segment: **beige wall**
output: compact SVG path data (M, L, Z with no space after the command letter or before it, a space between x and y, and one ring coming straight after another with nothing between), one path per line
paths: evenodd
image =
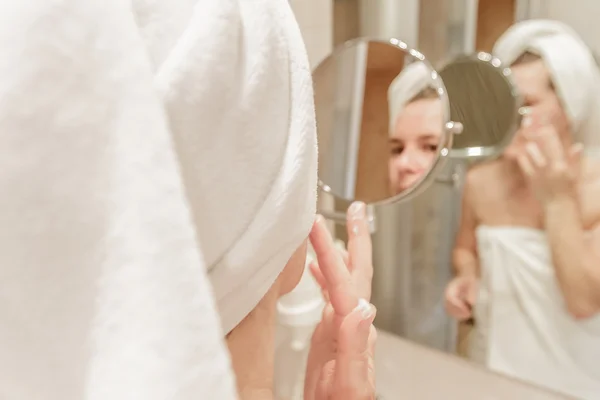
M310 62L313 68L331 52L333 36L333 0L289 0L295 14L301 29L308 53Z
M527 3L531 6L529 18L545 18L558 20L568 24L577 31L596 54L600 54L600 29L597 22L600 11L600 1L594 0L578 0L574 1L562 0L529 0ZM517 3L522 2L517 0Z

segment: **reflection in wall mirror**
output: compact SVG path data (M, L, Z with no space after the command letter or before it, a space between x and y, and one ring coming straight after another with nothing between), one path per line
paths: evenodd
M600 72L591 52L573 28L557 21L529 20L512 25L496 42L491 56L484 53L462 59L462 63L472 63L469 79L480 80L484 69L505 71L503 79L489 80L488 92L475 97L460 92L469 83L461 71L456 78L452 67L440 70L450 100L451 114L463 114L464 133L455 139L456 152L478 153L484 156L502 155L471 167L465 180L460 223L454 249L455 277L448 285L445 293L447 312L460 321L473 320L474 326L468 341L468 358L496 372L579 399L590 400L600 398L600 300L600 279L591 278L587 265L600 265L600 257L595 249L600 248L600 163L581 149L592 150L600 145ZM469 138L472 131L477 131L479 143ZM516 113L522 99L525 112ZM507 91L507 83L515 88Z
M454 246L456 276L445 290L429 291L424 284L426 274L415 277L414 269L402 275L411 297L418 291L420 303L445 299L447 312L460 321L473 320L475 327L470 337L467 354L471 360L499 373L578 398L595 399L600 390L597 362L600 357L600 303L581 314L571 309L573 296L585 293L587 281L579 280L574 291L566 292L564 276L582 263L581 254L593 254L600 243L589 239L600 231L600 208L593 205L600 196L600 169L596 161L586 158L576 185L583 189L567 203L574 207L549 219L546 199L540 197L539 180L523 160L526 155L531 167L549 142L570 151L577 141L589 148L600 145L600 73L591 53L571 29L548 21L533 21L516 25L498 40L493 55L482 53L456 58L435 72L421 54L397 40L384 41L354 40L338 48L314 71L315 97L320 150L319 168L320 186L342 203L358 199L374 205L400 201L439 181L438 173L448 158L459 161L482 160L468 171L458 237L447 237ZM413 326L439 326L440 315L423 313L424 317L412 315L407 301L391 313L397 327L409 320ZM556 258L556 250L568 242L588 245L564 258ZM392 263L376 267L396 279L390 272L405 266ZM430 231L423 231L421 244L427 242ZM565 234L567 225L573 228L571 236ZM439 218L439 214L427 214L427 218ZM388 278L385 284L402 281ZM433 310L444 315L442 306ZM418 226L427 227L431 219ZM600 262L600 257L586 259Z
M373 292L381 327L409 340L454 353L453 333L440 333L449 315L463 322L457 353L494 372L540 388L540 395L500 395L493 387L489 392L500 398L560 398L560 394L543 395L546 390L581 399L599 399L600 317L596 305L584 313L575 312L573 298L587 304L586 286L595 279L580 279L566 291L564 277L575 271L591 259L600 266L600 259L591 257L600 243L589 238L599 236L598 179L597 157L600 146L600 89L597 66L583 40L597 41L597 37L580 37L573 28L550 20L525 21L508 28L517 20L546 14L574 21L585 17L573 9L560 16L558 10L568 11L556 1L525 1L503 0L455 1L419 0L412 19L403 1L402 12L389 12L399 2L357 1L335 1L346 10L354 4L366 4L369 12L338 13L368 19L376 30L364 31L363 25L353 20L344 27L358 27L347 38L370 35L381 37L400 35L419 48L437 69L449 99L450 114L447 121L460 121L464 124L463 134L452 137L452 145L445 163L449 171L458 164L461 168L457 185L441 185L437 176L424 194L397 206L378 208L381 223L374 240L376 271ZM552 218L517 159L531 152L533 141L524 136L533 121L547 126L564 150L579 142L585 146L581 175L576 179L581 191L567 201L573 213L555 213ZM450 271L458 271L456 278L463 281L455 290L459 313L440 307L446 296L445 288ZM464 34L458 40L448 29L456 22ZM393 381L402 367L390 360ZM454 217L463 219L458 239ZM455 254L467 254L467 258L451 260L451 248ZM472 12L449 13L449 6ZM386 90L398 71L387 76ZM475 379L461 386L474 387L479 381ZM475 399L487 396L484 387L481 396L462 396ZM439 373L432 365L432 373L448 377L450 373ZM476 160L464 177L464 167ZM564 250L570 242L577 251ZM567 257L557 256L557 251L566 251ZM413 24L419 34L411 37ZM587 30L576 27L580 34ZM453 58L464 52L467 56ZM589 12L591 5L580 13ZM475 49L489 53L474 53Z
M475 55L458 57L447 64L438 71L445 85L450 101L451 119L462 122L463 128L462 134L455 137L450 155L455 158L488 158L500 155L503 150L511 141L520 124L522 116L526 112L527 108L521 108L521 100L513 83L511 70L502 65L500 60L487 53L482 52Z
M448 153L453 131L447 127L449 120L448 100L441 80L422 55L398 40L382 41L358 39L339 47L315 69L313 73L319 145L319 176L322 189L345 201L359 200L371 204L393 202L405 197L431 182L437 168Z

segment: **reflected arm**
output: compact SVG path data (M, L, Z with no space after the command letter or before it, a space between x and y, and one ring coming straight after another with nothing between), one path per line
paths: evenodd
M459 276L469 276L473 275L477 276L479 272L475 230L477 226L477 221L473 206L473 199L471 186L468 178L464 188L462 201L460 223L453 252L453 265L455 270L455 274Z
M576 318L588 318L600 311L600 223L597 223L593 230L586 232L583 225L579 203L576 195L565 195L554 199L545 204L545 225L551 250L553 262L558 283L564 297L568 311Z

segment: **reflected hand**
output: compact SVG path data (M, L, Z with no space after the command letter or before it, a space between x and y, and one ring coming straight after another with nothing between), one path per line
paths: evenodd
M472 316L473 311L477 298L477 293L479 285L479 279L475 276L468 275L470 276L458 276L451 280L446 289L445 294L445 306L448 313L453 317L460 321L469 320Z
M518 157L518 163L523 173L531 185L538 199L544 204L556 198L564 196L571 196L575 194L581 168L581 156L583 148L579 143L568 149L564 148L554 127L550 125L533 124L524 134L528 142L525 146L525 152Z
M375 317L375 308L369 304L373 269L370 233L364 204L356 203L349 208L347 225L349 239L347 252L339 250L335 245L322 217L318 217L309 237L318 259L310 267L327 300L322 319L313 334L307 365L304 395L305 400L375 400L374 349L376 331L372 323Z

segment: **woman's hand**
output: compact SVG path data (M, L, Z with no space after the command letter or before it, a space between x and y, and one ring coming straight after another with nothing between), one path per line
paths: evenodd
M479 281L476 276L468 275L463 276L457 276L450 281L445 290L445 306L447 311L451 316L460 321L467 320L473 316L473 309L476 303Z
M365 207L363 203L355 203L348 209L348 252L340 251L335 245L322 217L317 217L310 235L310 239L318 261L310 266L313 274L323 290L327 303L322 318L313 335L308 359L304 395L305 400L375 400L374 351L376 331L372 324L375 317L375 308L369 303L373 270L371 241Z
M548 124L542 125L533 123L525 134L527 141L524 153L519 156L518 162L521 169L541 203L546 204L554 199L566 196L574 196L576 192L576 186L580 176L582 145L576 144L569 149L565 149L554 127Z

